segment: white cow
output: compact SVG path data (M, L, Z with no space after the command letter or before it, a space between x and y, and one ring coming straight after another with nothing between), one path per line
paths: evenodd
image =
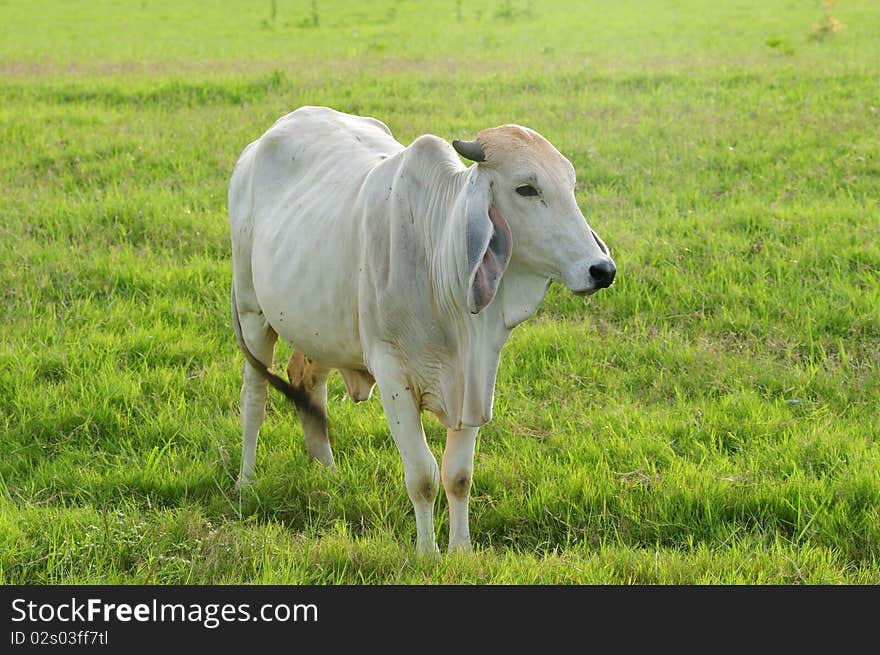
M339 369L353 401L366 400L377 383L390 432L402 458L406 488L415 510L418 552L437 553L432 508L442 479L450 513L449 550L470 548L468 505L477 428L491 419L499 354L514 327L534 314L553 280L577 294L586 295L611 284L616 269L603 242L588 226L574 199L574 167L541 134L512 124L481 131L474 141L449 144L436 136L423 135L404 148L382 122L321 107L303 107L284 116L242 152L233 172L228 196L233 258L232 317L237 339L246 357L241 394L243 445L239 487L253 480L257 435L265 414L268 380L295 402L310 456L333 468L326 418L326 380L332 369ZM433 412L448 431L441 469L428 448L420 416L422 410ZM278 335L296 349L287 366L291 384L268 370ZM466 168L455 152L476 163Z

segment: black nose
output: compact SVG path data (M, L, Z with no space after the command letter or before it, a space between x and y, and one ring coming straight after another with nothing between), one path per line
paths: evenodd
M596 288L605 288L611 285L614 279L616 272L616 268L613 262L609 259L590 266L589 271L595 282Z

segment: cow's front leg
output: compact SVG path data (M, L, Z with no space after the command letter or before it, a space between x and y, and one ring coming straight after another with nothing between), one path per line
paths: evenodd
M448 429L446 445L442 461L442 479L449 507L450 525L448 550L451 552L457 550L471 551L468 515L469 494L472 482L474 450L478 431L477 427L467 427L460 430Z
M406 488L415 512L417 535L417 549L419 553L435 555L439 553L434 532L433 509L439 486L439 473L437 463L427 444L421 420L418 401L396 362L389 358L374 364L373 373L379 388L386 419L403 463Z

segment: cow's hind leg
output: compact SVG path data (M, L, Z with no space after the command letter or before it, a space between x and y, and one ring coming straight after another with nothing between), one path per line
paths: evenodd
M327 379L331 370L316 365L300 353L294 352L290 357L287 367L288 376L292 385L305 391L312 402L311 412L297 406L297 412L303 431L305 443L309 455L331 469L335 469L335 464L330 444L326 410L327 394ZM314 411L314 407L323 411L319 413Z
M251 483L254 479L256 446L259 431L265 416L265 409L268 392L268 384L266 378L246 360L243 369L243 380L240 397L242 424L242 457L240 473L237 485L238 490ZM262 362L271 364L278 335L268 324L261 312L241 312L240 317L242 336L250 351Z

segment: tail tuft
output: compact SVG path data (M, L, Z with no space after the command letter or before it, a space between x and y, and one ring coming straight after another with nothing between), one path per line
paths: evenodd
M314 402L304 389L291 384L273 372L251 352L246 343L243 336L233 283L231 289L231 310L233 327L237 342L247 361L276 389L285 395L296 407L299 411L325 421L327 417L325 411Z

